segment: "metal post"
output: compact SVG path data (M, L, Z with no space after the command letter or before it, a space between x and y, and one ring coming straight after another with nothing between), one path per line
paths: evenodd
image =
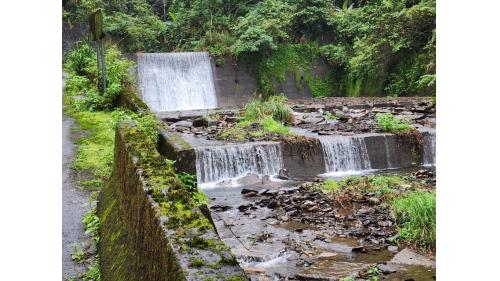
M97 54L97 68L98 76L100 71L101 81L101 85L100 90L104 93L106 89L106 75L105 56L104 43L102 39L104 38L103 29L103 18L102 13L100 9L98 9L89 16L89 25L92 37L92 40L96 42Z
M97 43L101 45L100 47L101 55L101 69L102 87L102 92L104 93L106 90L106 70L105 51L104 44L103 40L101 40Z

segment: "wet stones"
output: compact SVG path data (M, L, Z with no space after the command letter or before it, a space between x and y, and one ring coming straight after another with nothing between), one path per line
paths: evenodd
M246 197L252 197L257 195L258 193L258 191L250 189L248 189L244 188L243 190L242 188L241 194L245 196Z
M222 212L226 211L230 209L232 209L232 207L231 206L223 205L214 205L209 208L212 210L218 212Z

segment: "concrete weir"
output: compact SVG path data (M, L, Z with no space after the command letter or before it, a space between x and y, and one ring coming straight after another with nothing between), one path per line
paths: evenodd
M434 165L435 157L435 133L431 131L421 131L421 139L418 134L402 135L373 133L350 136L323 136L319 137L305 136L286 138L279 143L281 156L268 157L257 149L249 150L244 148L259 145L255 143L231 144L217 143L212 145L216 147L218 151L234 150L236 154L231 156L224 154L218 156L210 155L201 160L197 151L198 145L184 135L165 131L161 133L159 144L159 151L169 159L176 159L176 167L181 171L199 175L208 172L207 167L217 167L238 170L238 173L223 172L226 180L228 175L236 177L244 176L245 172L271 176L276 175L281 168L285 168L289 176L298 179L312 177L322 174L331 175L340 175L362 173L377 170L407 168L422 165ZM243 159L242 153L247 150L255 152L256 158ZM242 164L245 168L235 166L227 161ZM197 171L201 166L199 161L203 161L204 171ZM217 161L217 163L208 163L211 161ZM198 182L205 183L206 179ZM204 143L201 147L208 147ZM203 178L207 178L206 174Z

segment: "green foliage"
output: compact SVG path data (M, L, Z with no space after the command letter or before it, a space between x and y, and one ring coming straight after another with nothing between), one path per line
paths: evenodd
M243 53L265 52L277 49L277 42L284 42L290 38L288 31L292 21L294 8L285 1L265 0L256 4L245 16L240 19L234 29L237 39L233 47L236 55Z
M431 94L435 93L435 48L436 42L435 25L436 7L435 0L413 0L340 1L314 0L180 0L172 1L146 0L116 0L112 1L92 0L69 1L64 7L63 18L74 21L86 21L89 13L98 7L104 10L104 30L108 37L119 44L120 48L127 52L148 51L207 51L214 56L217 64L222 64L227 56L245 59L255 64L262 93L267 96L275 93L273 82L283 83L285 70L296 74L298 88L304 78L315 96L344 95L354 96L387 94L393 96ZM315 44L314 58L322 57L333 67L332 74L322 79L315 77L304 62L311 59L310 53L305 50ZM299 73L298 68L304 69L303 76Z
M275 120L270 116L268 116L260 121L260 123L265 131L282 135L289 135L290 131L288 127L284 125L280 122Z
M66 16L69 20L85 22L88 20L88 16L97 8L102 8L104 19L104 33L119 43L121 48L127 52L148 51L160 50L165 41L167 29L167 24L156 14L148 0L115 0L111 1L95 0L81 0L79 1L71 1L67 8Z
M326 111L324 114L325 119L328 120L333 121L337 120L337 117L332 112Z
M252 100L245 105L244 110L244 117L246 121L254 122L257 121L262 120L269 116L273 119L280 122L285 123L291 123L292 119L292 113L290 108L287 103L288 100L287 97L283 95L271 96L265 101L261 101L256 99Z
M369 183L373 185L373 188L378 195L385 196L389 194L394 193L396 188L403 183L403 179L399 176L392 175L377 175L373 176L368 176Z
M82 96L83 98L77 101L76 105L84 109L97 110L108 109L112 108L122 89L122 83L131 81L129 74L129 70L134 64L133 62L123 59L121 53L117 48L112 46L106 48L106 79L107 87L105 93L100 93L99 89L100 79L100 75L97 66L97 56L95 51L89 46L88 42L80 42L73 51L68 54L65 58L64 69L68 72L69 76L66 81L67 84L66 91L69 96Z
M83 274L82 279L85 281L99 281L101 280L100 273L100 267L99 258L100 257L96 256L92 263L86 272Z
M367 277L368 277L367 281L377 281L379 280L380 272L377 266L375 265L373 265L369 267L367 271Z
M84 252L82 248L78 243L74 243L72 246L72 251L71 256L72 260L78 263L80 263L84 261L86 257L86 253Z
M399 237L406 242L417 245L421 247L434 247L436 239L436 200L434 192L416 191L396 199L391 202L391 206L392 212L399 227L398 226Z
M177 173L177 177L181 180L185 187L190 193L191 194L194 201L197 206L206 205L208 205L208 199L206 195L203 191L199 190L197 186L197 181L196 176L188 173L182 172L181 173Z
M236 141L243 141L245 140L246 132L243 127L239 126L234 126L236 127L225 128L221 134L218 136L223 140L227 140L232 139Z
M395 117L393 114L389 113L377 113L375 117L378 124L381 128L384 131L394 133L402 133L409 132L415 130L415 129L411 124L409 121Z
M93 238L95 242L98 242L99 238L99 232L98 234L100 224L99 222L99 218L96 213L96 209L92 208L85 214L82 221L85 227L85 234L89 234Z
M338 191L340 188L340 184L336 180L330 179L326 179L322 184L321 188L325 193L329 193Z
M302 85L301 80L302 76L301 71L305 72L303 77L307 82L314 96L322 96L318 92L321 88L321 79L311 73L310 66L319 55L319 44L312 42L305 44L281 44L274 50L266 55L262 55L256 58L255 56L241 56L243 61L249 60L255 67L259 77L259 87L261 92L266 96L271 96L275 94L274 81L283 84L285 81L285 77L287 72L294 74L296 79L296 86L299 90Z

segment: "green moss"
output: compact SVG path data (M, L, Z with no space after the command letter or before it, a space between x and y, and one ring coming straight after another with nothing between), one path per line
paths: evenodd
M305 77L304 77L311 92L314 97L324 97L333 96L335 90L334 89L334 81L330 74L323 79L321 77L312 75L310 70L308 68L306 72L305 70Z
M176 133L170 133L168 137L170 141L174 142L175 143L180 145L182 149L187 150L191 149L192 148L190 144L179 135Z
M228 281L245 281L248 279L245 276L241 275L234 275L230 277L224 280Z
M248 62L252 65L256 64L255 66L259 79L259 87L261 92L266 96L276 95L276 89L274 88L273 81L276 81L283 85L285 81L286 73L291 73L295 74L295 82L297 89L301 89L301 72L310 73L309 69L314 60L319 57L319 45L313 41L309 43L295 44L282 44L278 45L277 49L273 51L268 55L262 57L256 58L252 56L242 58L242 60ZM310 80L313 81L313 76L310 74Z
M205 261L202 259L194 257L190 257L189 262L191 267L201 267L205 265Z

